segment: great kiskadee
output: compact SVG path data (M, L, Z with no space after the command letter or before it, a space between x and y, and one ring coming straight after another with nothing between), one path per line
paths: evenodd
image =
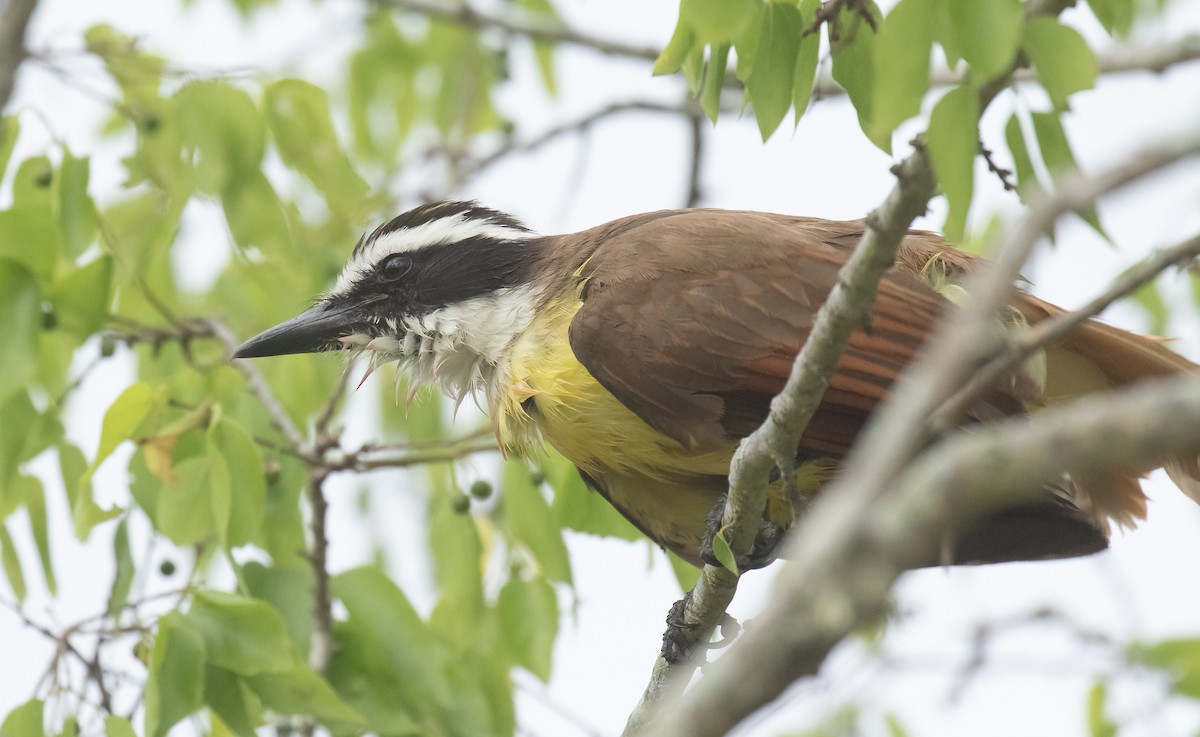
M523 454L543 438L577 466L585 481L656 543L699 565L707 517L727 487L728 466L738 441L761 424L850 252L863 234L864 224L745 211L667 210L626 217L577 233L541 237L508 215L468 202L441 202L405 212L362 238L335 284L309 310L245 342L235 358L346 349L370 354L370 368L395 360L407 366L413 385L433 382L458 401L473 391L483 398L503 450ZM950 310L956 282L982 262L949 246L934 233L913 231L903 240L895 265L882 281L869 325L854 333L798 451L794 473L801 494L814 495L834 472L868 417L936 324ZM1042 501L995 514L967 530L954 531L951 558L928 562L978 563L1080 556L1105 548L1110 524L1129 525L1146 514L1139 478L1151 468L1129 468L1103 474L1077 473L1047 487ZM971 406L964 424L1022 415L1039 406L1157 375L1200 370L1158 342L1091 320L1018 370ZM1195 452L1158 461L1185 492L1200 502L1200 460ZM1002 321L1014 330L1061 311L1030 295L1017 293ZM765 520L784 529L791 524L791 507L776 488L768 504Z

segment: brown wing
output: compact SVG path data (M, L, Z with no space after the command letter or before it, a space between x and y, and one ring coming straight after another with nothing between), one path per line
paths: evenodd
M695 210L664 214L605 235L584 268L584 303L570 327L570 342L577 357L599 382L649 425L691 447L711 447L748 434L765 419L770 400L784 385L794 357L809 333L816 310L826 298L863 227L859 222L837 222L754 213ZM845 453L863 424L949 303L915 275L917 270L946 247L932 234L910 235L898 267L883 279L869 329L855 332L802 443L802 451L838 457ZM968 266L970 256L948 250L951 269Z

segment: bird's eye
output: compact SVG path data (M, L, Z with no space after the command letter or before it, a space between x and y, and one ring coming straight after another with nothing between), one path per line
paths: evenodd
M382 278L388 281L394 281L402 277L410 270L412 265L411 261L407 256L400 254L395 254L388 257L384 262L381 271Z

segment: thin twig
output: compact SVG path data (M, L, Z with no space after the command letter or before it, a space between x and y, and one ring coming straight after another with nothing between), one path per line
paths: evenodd
M652 61L658 58L661 49L654 46L643 46L598 36L576 29L570 28L558 21L529 13L512 11L500 13L475 8L466 2L446 2L439 0L373 0L374 4L399 10L415 12L436 19L450 21L462 26L480 29L494 29L525 37L532 40L581 46L606 54Z
M37 0L8 0L7 6L0 18L0 111L6 109L12 95L18 70L27 55L25 44L25 36L30 19L37 5Z
M487 442L456 443L452 442L425 451L385 452L362 450L336 455L326 459L325 466L329 472L347 471L360 472L384 468L400 468L418 465L453 462L478 453L499 452L499 448L494 439Z
M703 194L701 186L705 149L705 120L699 111L694 111L688 118L690 140L691 144L689 162L690 160L686 200L684 207L689 208L697 207L703 199Z
M302 453L306 452L308 446L303 436L273 393L262 374L251 361L236 361L232 364L246 379L248 388L263 405L273 426L286 438L293 448ZM232 355L239 345L239 341L228 326L222 321L216 318L203 318L211 331L224 345L228 354Z
M690 119L701 113L693 100L686 101L682 104L671 104L645 100L612 103L575 119L558 124L523 142L512 139L492 152L473 160L464 161L455 173L459 182L474 177L512 154L533 152L563 136L587 131L600 122L615 116L632 112L645 112L684 116Z

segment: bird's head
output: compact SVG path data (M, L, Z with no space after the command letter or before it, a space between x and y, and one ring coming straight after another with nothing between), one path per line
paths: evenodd
M393 360L408 363L417 383L437 380L448 393L459 397L486 383L509 343L530 323L541 291L534 285L528 246L538 236L506 214L469 202L442 202L411 210L388 221L360 240L336 282L309 310L248 340L234 352L235 359L334 350L350 350L371 354L370 369Z

